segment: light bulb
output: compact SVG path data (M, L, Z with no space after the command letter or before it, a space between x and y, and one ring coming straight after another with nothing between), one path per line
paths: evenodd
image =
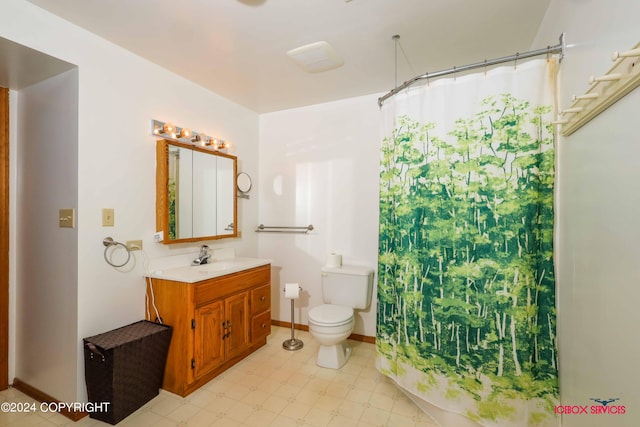
M165 133L172 134L175 138L175 125L172 123L168 122L164 124L162 130L164 131L161 133Z
M188 128L183 128L180 132L179 136L181 137L179 138L189 138L191 135L191 130Z

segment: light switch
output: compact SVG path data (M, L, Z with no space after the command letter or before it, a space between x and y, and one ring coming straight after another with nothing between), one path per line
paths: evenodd
M75 224L75 213L73 208L68 209L59 209L59 227L64 228L74 228Z
M114 226L114 209L112 208L103 208L102 211L102 226Z

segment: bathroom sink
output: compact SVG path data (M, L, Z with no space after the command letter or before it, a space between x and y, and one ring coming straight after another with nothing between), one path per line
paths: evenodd
M207 274L214 272L217 272L235 267L236 263L233 261L216 261L202 265L195 266L200 273Z
M192 265L175 267L161 270L157 270L152 273L150 277L153 278L192 283L249 269L268 264L272 261L265 259L237 257L232 259L214 260L207 264L192 266Z

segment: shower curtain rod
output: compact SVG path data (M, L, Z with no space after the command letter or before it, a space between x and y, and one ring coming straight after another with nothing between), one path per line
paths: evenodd
M565 35L563 32L559 38L559 44L548 47L508 56L462 66L438 71L430 73L426 73L413 78L396 87L383 96L378 99L378 104L381 108L385 100L395 95L406 88L421 80L438 77L446 75L494 65L507 62L515 61L545 54L561 53L560 61L564 57L565 47Z

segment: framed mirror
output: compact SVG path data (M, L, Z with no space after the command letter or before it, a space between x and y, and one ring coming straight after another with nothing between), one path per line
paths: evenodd
M167 244L237 237L237 193L235 180L237 168L237 158L234 156L174 141L158 140L156 154L156 231L163 231L163 243Z

